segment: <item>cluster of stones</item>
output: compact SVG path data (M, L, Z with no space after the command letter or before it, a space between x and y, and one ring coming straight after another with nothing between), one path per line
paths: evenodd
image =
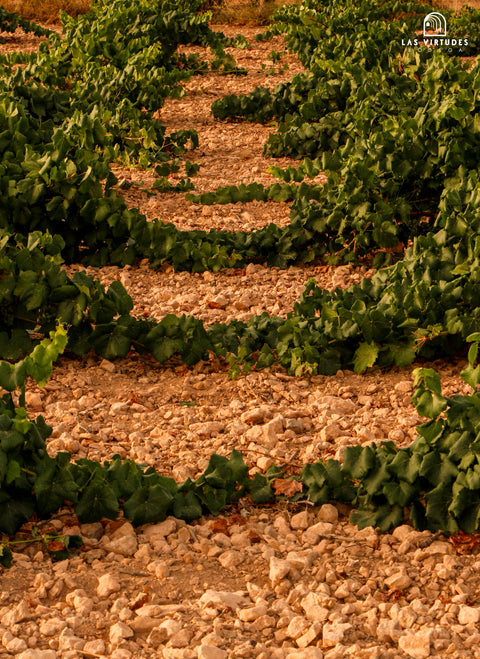
M87 547L79 556L54 564L45 559L41 551L15 554L13 566L4 575L4 588L0 595L0 637L4 652L0 656L24 659L79 659L88 655L126 659L156 656L166 659L225 659L235 657L266 659L339 659L346 656L363 659L449 657L480 657L479 611L476 576L480 563L475 556L456 554L453 545L444 538L403 525L383 537L370 528L360 531L348 523L337 507L327 504L291 514L279 505L267 512L243 509L231 517L203 521L189 525L173 518L135 530L128 522L106 526L99 523L59 529L65 533L81 533ZM11 596L7 582L22 578L31 582L24 597Z

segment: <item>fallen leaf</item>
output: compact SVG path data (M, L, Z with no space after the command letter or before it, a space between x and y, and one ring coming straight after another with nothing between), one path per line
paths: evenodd
M260 543L262 541L262 537L255 531L251 529L247 532L247 536L251 543L254 544Z
M140 592L130 601L129 606L130 610L134 611L143 606L148 600L149 596L148 592Z
M296 480L278 479L274 479L272 485L274 491L276 495L283 495L287 497L293 497L295 493L303 491L303 484Z
M223 533L228 536L229 534L228 527L228 523L226 519L222 518L221 518L211 522L209 526L213 533Z
M49 551L53 552L60 551L64 551L65 549L65 545L62 541L58 540L54 540L49 542L48 543L48 547Z
M457 552L457 553L464 554L471 552L474 549L480 544L480 534L470 534L459 531L456 535L450 537L450 540Z
M241 515L237 514L232 514L228 519L229 524L232 525L241 525L239 526L245 525L247 521L245 517Z
M136 403L137 404L143 405L143 404L136 395L133 391L131 392L130 393L130 404Z

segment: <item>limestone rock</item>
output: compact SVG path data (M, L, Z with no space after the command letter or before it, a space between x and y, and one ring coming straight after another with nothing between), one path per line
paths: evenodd
M401 571L396 572L390 576L385 579L385 585L389 588L393 590L404 590L412 584L412 580L405 571L399 570Z
M431 641L432 631L423 629L421 631L414 633L407 633L399 639L398 643L399 649L403 651L407 655L416 659L425 659L429 657L431 652Z
M117 578L112 575L107 573L99 577L98 582L97 589L97 593L99 597L103 598L107 597L113 593L119 591L121 587L119 582Z
M115 646L122 642L124 640L130 638L134 636L134 632L131 627L122 622L118 622L111 626L109 632L109 639L111 644Z
M208 645L201 644L198 649L198 659L227 659L229 653L217 647Z
M19 654L16 659L57 659L58 657L57 653L53 650L28 649Z
M310 624L304 617L300 616L295 616L291 621L288 626L286 632L287 636L294 639L297 639L304 634L310 628Z
M344 637L346 632L353 628L350 623L326 623L323 627L322 635L323 643L324 647L331 647L335 646L342 641Z
M203 608L214 606L221 608L229 608L233 610L247 605L248 601L244 596L233 592L223 591L207 590L200 598L198 601Z
M289 561L272 556L270 559L269 577L273 587L278 584L289 574L291 567Z
M55 617L43 621L40 623L39 628L41 635L46 636L53 636L57 634L67 627L67 622L57 617Z
M459 609L458 616L458 621L460 625L474 624L480 621L480 608L465 605L461 605Z
M292 529L296 530L303 529L308 529L308 513L306 510L292 516L290 521L290 525Z

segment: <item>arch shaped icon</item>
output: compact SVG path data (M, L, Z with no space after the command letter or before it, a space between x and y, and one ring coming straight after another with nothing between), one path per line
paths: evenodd
M446 20L444 16L438 12L433 12L425 16L423 23L423 35L428 37L433 36L447 36L447 27Z

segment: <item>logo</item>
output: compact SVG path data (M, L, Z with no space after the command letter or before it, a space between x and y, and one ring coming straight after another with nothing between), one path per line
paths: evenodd
M431 50L435 48L458 55L465 54L464 48L469 46L469 42L468 37L461 38L457 37L447 37L447 22L443 14L436 12L431 12L424 17L423 24L423 36L419 31L409 37L401 39L401 46L409 48L415 48L421 51L424 48Z
M441 14L437 12L432 12L427 15L424 19L423 24L423 37L447 37L447 25L445 17Z

